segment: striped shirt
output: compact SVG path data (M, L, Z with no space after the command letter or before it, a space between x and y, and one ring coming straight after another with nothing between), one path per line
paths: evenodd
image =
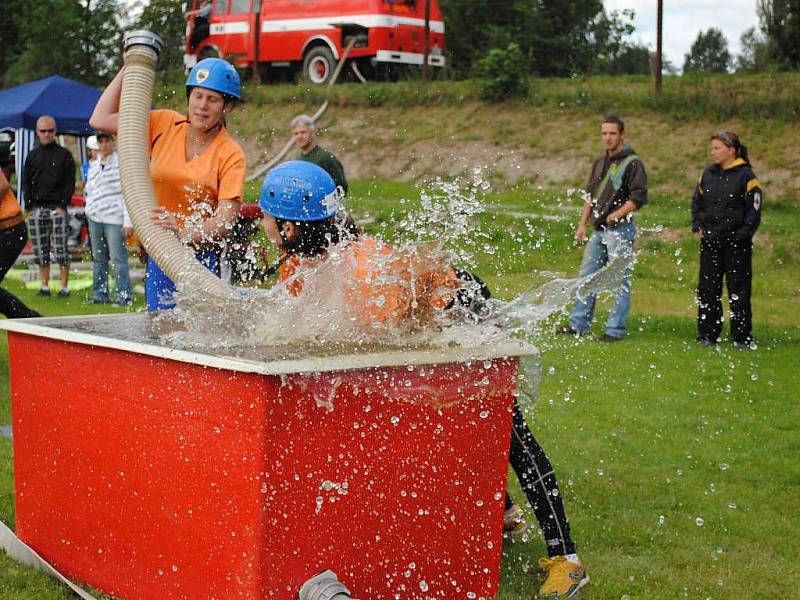
M122 190L117 152L113 152L104 161L99 157L90 163L87 181L84 189L85 205L85 212L88 218L96 222L131 227L131 220L125 207Z

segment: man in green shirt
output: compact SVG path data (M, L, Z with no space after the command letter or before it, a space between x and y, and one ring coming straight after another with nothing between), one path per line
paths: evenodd
M316 141L316 133L314 120L309 115L301 115L294 118L291 124L294 140L300 151L297 159L313 163L321 167L330 174L337 186L341 186L346 195L348 191L348 185L342 164L333 153L319 146Z

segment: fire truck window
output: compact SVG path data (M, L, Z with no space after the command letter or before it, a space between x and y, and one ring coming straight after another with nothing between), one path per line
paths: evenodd
M214 0L213 5L213 15L225 15L227 6L227 0Z
M231 0L230 9L229 14L234 15L242 14L246 14L250 13L251 7L251 0Z

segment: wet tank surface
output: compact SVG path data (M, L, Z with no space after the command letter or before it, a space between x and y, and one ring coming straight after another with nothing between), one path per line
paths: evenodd
M112 316L51 318L0 322L9 333L18 535L64 573L122 598L292 598L305 580L324 569L333 569L358 598L492 598L498 586L510 424L520 359L538 365L537 349L517 341L481 345L337 347L315 352L308 348L227 348L207 353L166 343L163 326L144 313Z

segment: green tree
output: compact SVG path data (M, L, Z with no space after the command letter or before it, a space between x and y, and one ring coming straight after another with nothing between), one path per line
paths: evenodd
M740 53L737 58L737 64L736 69L740 72L760 72L770 70L773 66L769 53L769 47L767 42L759 33L754 26L744 32L740 38Z
M699 32L695 41L692 45L689 53L685 55L684 72L721 73L727 72L730 66L731 58L727 40L720 29L711 27L705 32Z
M164 49L159 58L158 70L163 73L171 72L173 75L183 70L183 60L185 37L186 21L182 11L183 0L152 0L144 7L136 22L135 28L149 30L159 35L165 45Z
M578 73L585 73L590 70L593 62L595 49L592 41L596 19L603 9L601 0L519 0L526 9L520 22L520 46L532 55L535 72L543 76L568 76Z
M800 69L800 0L758 0L757 9L759 16L761 29L766 37L769 55L781 70L791 70Z
M512 42L504 49L494 48L483 58L476 63L476 71L484 80L481 88L482 96L486 99L497 101L510 97L524 96L526 91L527 75L529 69L525 58L517 44Z
M633 22L636 13L631 8L607 13L603 10L595 21L593 32L594 45L595 49L593 71L611 74L651 74L651 64L653 59L649 49L644 45L633 43L629 40L635 29Z
M123 12L118 0L49 0L38 2L14 2L14 11L4 11L4 17L8 16L15 30L15 43L9 54L8 68L3 75L3 84L9 86L57 74L92 84L99 84L106 80L108 75L117 69L119 58L118 45L121 17Z
M516 35L517 24L521 14L518 0L497 0L493 2L486 0L440 0L439 4L446 24L446 46L450 68L458 77L470 75L475 64L494 48L505 48L513 41L520 43Z

